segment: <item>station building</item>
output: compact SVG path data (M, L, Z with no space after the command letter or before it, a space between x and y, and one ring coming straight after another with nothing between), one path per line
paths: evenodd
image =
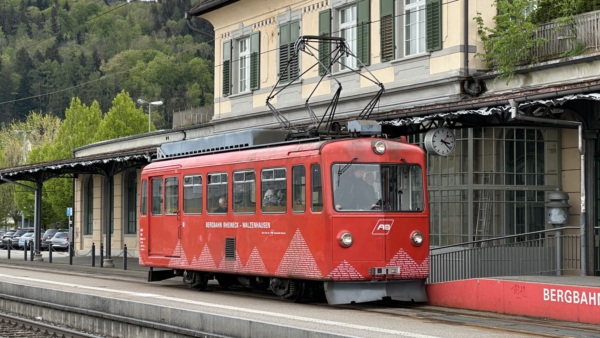
M322 0L318 1L206 0L188 12L187 17L203 17L213 25L215 33L214 117L208 123L95 144L75 149L73 162L95 156L113 158L125 151L132 151L145 159L109 174L79 173L74 180L74 224L76 250L82 253L103 240L107 223L112 227L111 247L118 251L125 243L133 254L137 246L137 221L140 169L157 154L155 148L162 143L252 128L278 128L311 124L311 111L319 118L327 112L338 89L342 88L336 104L335 119L343 121L357 117L383 86L385 90L370 115L395 137L403 136L427 149L432 246L450 250L485 245L485 240L501 237L512 243L538 240L534 246L549 244L558 226L570 240L563 248L561 274L600 275L599 213L600 195L598 134L600 113L600 45L599 12L582 13L575 18L575 35L564 38L552 25L540 26L539 33L547 37L546 45L533 52L539 61L519 66L510 81L498 77L498 73L489 69L477 55L485 52L474 17L480 15L490 27L496 14L493 0ZM563 224L548 224L547 219L549 192L566 192L568 216ZM441 128L451 129L455 139L451 153L437 153L430 143L432 133ZM342 37L351 53L342 53L339 64L328 67L334 45L323 42ZM586 46L580 55L564 57L575 44ZM508 250L505 259L519 261L523 252ZM378 81L365 81L367 73Z

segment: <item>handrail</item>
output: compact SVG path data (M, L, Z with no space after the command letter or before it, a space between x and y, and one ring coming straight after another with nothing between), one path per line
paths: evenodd
M559 227L551 229L537 231L518 234L513 235L501 236L487 239L465 242L457 244L443 246L432 248L430 248L430 251L445 249L455 247L468 247L474 244L497 241L507 239L521 237L531 235L552 232L550 233L554 233L558 230L564 230L571 229L578 230L581 228L574 226L568 226L564 227ZM600 229L600 227L596 227L594 228Z

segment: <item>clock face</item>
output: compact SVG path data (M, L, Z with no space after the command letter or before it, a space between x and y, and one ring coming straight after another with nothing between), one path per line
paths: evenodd
M433 152L438 155L445 156L449 155L455 148L455 136L453 132L449 129L445 128L439 128L428 131L425 137L424 142L425 146L428 151Z

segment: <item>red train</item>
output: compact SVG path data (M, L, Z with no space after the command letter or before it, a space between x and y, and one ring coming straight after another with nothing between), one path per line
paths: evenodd
M142 170L140 225L140 264L150 267L149 282L179 276L192 288L204 289L210 279L216 279L221 286L241 285L247 288L268 289L283 298L297 301L324 292L329 304L376 301L386 297L396 300L421 302L427 300L423 284L429 273L429 218L425 174L425 158L422 148L395 140L371 137L284 142L285 136L277 131L252 131L162 145L159 155L167 158L150 164Z

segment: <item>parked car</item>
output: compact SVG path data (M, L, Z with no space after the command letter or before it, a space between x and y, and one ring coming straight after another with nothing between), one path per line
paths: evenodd
M0 247L6 249L8 246L8 244L11 240L16 230L12 229L7 231L6 231L2 237L2 240L0 244Z
M11 248L17 248L18 246L19 240L22 235L29 232L33 233L34 232L34 228L18 228L12 237L9 241L9 243L11 246Z
M19 239L17 246L18 249L28 249L33 243L34 235L33 237L34 233L33 231L31 232L27 232L22 235Z
M51 243L52 239L57 232L67 232L68 234L68 229L47 229L41 237L41 241L40 248L41 250L48 249L51 245Z
M51 241L53 250L64 250L64 251L68 250L69 244L69 233L67 232L57 232L53 237Z

